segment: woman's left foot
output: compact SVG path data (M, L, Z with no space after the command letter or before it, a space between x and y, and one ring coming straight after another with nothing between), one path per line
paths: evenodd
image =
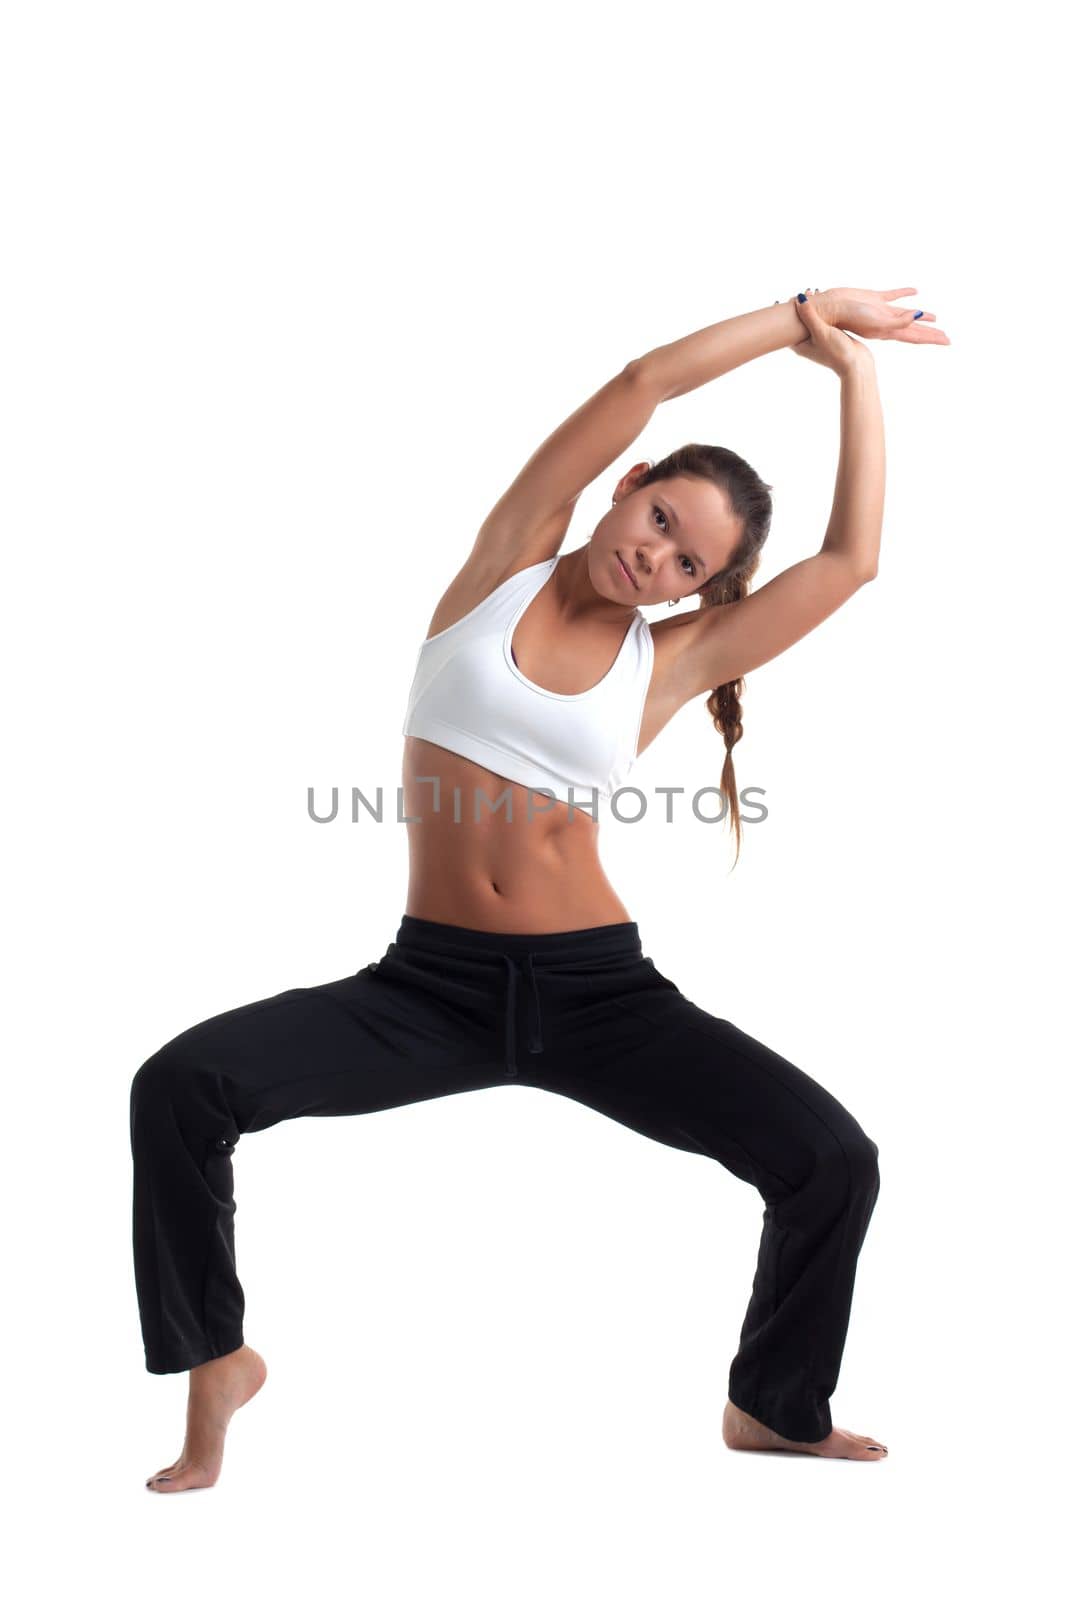
M816 1442L790 1441L761 1423L728 1400L724 1411L722 1430L725 1443L730 1449L777 1450L807 1453L819 1456L860 1460L883 1460L888 1452L886 1447L872 1438L835 1427L824 1439Z
M226 1431L234 1412L256 1395L266 1380L267 1368L261 1354L243 1343L238 1349L222 1357L211 1359L190 1369L185 1446L179 1459L148 1480L145 1486L155 1492L168 1493L213 1487L221 1472Z

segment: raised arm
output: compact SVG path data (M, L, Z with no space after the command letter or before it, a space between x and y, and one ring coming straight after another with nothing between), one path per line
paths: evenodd
M806 340L809 335L792 301L726 319L673 344L631 360L563 421L538 447L482 523L467 562L456 582L481 584L510 566L533 564L558 552L579 495L628 450L643 431L661 401L704 384L745 361ZM815 295L827 318L837 315L836 290ZM891 311L882 315L883 322L895 316ZM848 291L860 295L877 291Z
M794 300L731 317L632 360L572 413L539 446L484 520L456 583L469 589L497 581L501 572L548 558L559 551L578 496L632 446L662 401L684 394L752 359L782 348L802 349L812 336ZM833 289L814 293L808 302L818 307L821 320L844 340L848 329L867 337L948 344L943 332L914 319L933 315L891 305L891 301L916 290Z
M634 363L661 401L685 394L753 359L807 340L809 335L794 301L790 300L720 321L674 342L651 350ZM820 301L828 314L833 291L823 291L808 298Z
M645 373L649 385L662 401L685 394L753 359L779 349L804 344L810 337L809 328L794 299L723 320L667 345L655 348L631 364ZM858 288L836 288L808 293L805 303L815 307L823 323L844 333L860 334L865 338L948 345L949 339L935 324L935 313L896 306L890 302L918 292L913 288L874 290Z
M877 573L884 503L885 453L883 420L873 357L867 347L825 323L811 304L794 312L805 319L811 339L797 345L797 352L834 371L840 381L840 452L834 500L820 551L788 568L742 600L702 609L685 631L678 664L683 700L737 679L781 653L821 623Z

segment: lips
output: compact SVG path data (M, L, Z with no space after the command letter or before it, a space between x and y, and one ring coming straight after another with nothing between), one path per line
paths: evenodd
M621 556L616 551L616 556L621 568L628 579L635 589L639 588L632 573Z

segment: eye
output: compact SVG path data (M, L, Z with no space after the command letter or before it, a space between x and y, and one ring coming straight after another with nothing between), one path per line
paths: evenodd
M662 517L666 526L660 531L667 532L669 528L669 520L665 512L657 505L652 506L653 515ZM688 569L686 575L691 577L696 575L696 566L688 556L679 556L680 561L687 564Z

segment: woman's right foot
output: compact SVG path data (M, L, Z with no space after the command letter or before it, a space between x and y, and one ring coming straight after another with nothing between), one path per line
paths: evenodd
M888 1448L870 1436L860 1435L835 1426L826 1437L818 1442L808 1443L788 1440L727 1400L723 1416L722 1430L725 1443L730 1449L763 1451L770 1450L792 1451L826 1457L865 1460L886 1459Z
M183 1452L176 1461L146 1481L146 1487L162 1493L213 1486L220 1475L227 1427L233 1414L257 1393L266 1379L267 1367L262 1357L248 1345L242 1345L237 1351L190 1368L186 1434Z

